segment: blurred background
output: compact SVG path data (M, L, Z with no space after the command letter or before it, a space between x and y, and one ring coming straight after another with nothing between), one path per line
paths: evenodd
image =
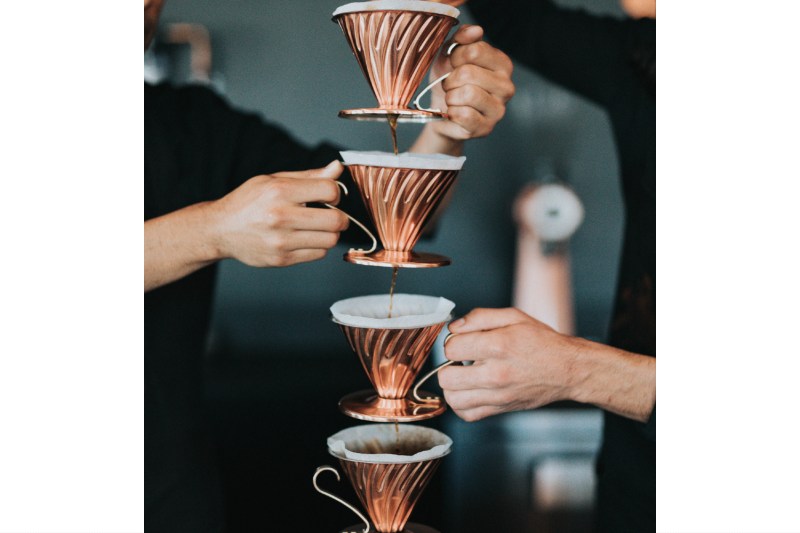
M358 521L352 513L314 491L310 480L317 465L335 464L326 451L326 437L358 422L339 413L336 402L347 393L372 387L327 310L339 298L389 292L392 270L351 265L341 259L348 247L341 245L320 262L283 269L253 269L232 261L221 265L206 371L208 405L213 417L231 531L272 531L335 532ZM513 78L517 89L506 116L490 137L466 144L467 161L450 204L431 239L419 242L416 249L447 255L453 264L444 268L400 271L396 292L443 296L456 303L456 316L475 308L512 306L519 231L511 210L516 198L527 184L557 180L571 187L584 206L584 220L567 244L576 335L604 341L612 304L622 229L622 210L616 157L608 121L599 109L516 64ZM268 0L168 0L161 19L160 34L145 56L145 81L209 84L237 108L257 112L268 121L281 124L299 140L311 145L325 140L353 150L391 150L387 125L338 119L339 109L374 106L374 98L331 14L343 2L327 0L272 1ZM584 406L561 404L533 412L515 413L467 425L449 412L429 423L454 439L454 447L410 519L436 528L443 533L501 531L589 531L594 501L593 461L600 437L601 412ZM561 0L557 3L622 17L616 0ZM321 485L353 502L356 498L345 480L337 484L333 477L321 478ZM420 130L420 125L401 124L398 129L400 148L406 150ZM429 364L441 361L441 338ZM468 8L462 8L461 23L472 23Z

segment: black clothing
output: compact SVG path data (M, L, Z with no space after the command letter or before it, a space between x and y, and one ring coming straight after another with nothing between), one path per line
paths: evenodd
M216 265L211 265L175 282L146 293L144 298L145 310L145 525L148 532L189 532L222 531L224 527L221 495L213 448L207 427L203 399L202 364L211 311ZM337 149L324 143L312 150L303 146L278 127L266 124L257 115L235 111L209 89L198 87L175 88L167 85L152 86L145 83L145 221L198 202L217 199L255 175L323 167L339 157ZM357 194L342 198L341 207L360 220L369 220ZM345 171L342 181L349 179Z
M655 20L620 20L557 7L548 1L470 0L467 6L479 24L485 29L487 39L523 65L603 107L609 115L618 152L626 213L624 241L609 341L611 345L637 353L655 357L655 216L656 212L655 135ZM598 489L599 527L601 531L643 532L655 530L655 409L649 423L643 424L605 412L603 443L598 462Z

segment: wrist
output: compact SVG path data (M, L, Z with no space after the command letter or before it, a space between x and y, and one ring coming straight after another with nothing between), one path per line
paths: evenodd
M434 121L426 124L410 151L418 153L437 153L456 156L462 155L464 142L453 138L439 132L437 125L439 121Z
M593 405L600 408L634 420L646 421L655 402L655 358L629 352L583 339L577 339L580 348L575 352L572 375L574 379L570 388L570 399L581 403Z
M208 201L195 205L198 209L198 219L197 234L200 238L198 245L205 261L212 262L233 257L231 253L228 249L227 245L224 216L216 201Z

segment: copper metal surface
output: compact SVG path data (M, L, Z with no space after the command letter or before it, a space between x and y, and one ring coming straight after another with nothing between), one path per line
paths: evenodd
M390 399L400 399L405 398L424 364L435 341L446 323L445 322L419 328L397 329L371 328L354 327L343 324L337 324L345 335L351 348L356 354L375 389L380 397Z
M415 110L406 108L402 109L397 108L393 109L369 108L358 108L354 109L341 110L337 115L341 118L346 118L359 121L387 122L389 115L397 115L397 123L423 123L435 120L441 120L449 118L445 113L420 110Z
M350 481L358 497L374 524L377 531L381 533L401 533L416 503L441 462L441 457L421 462L385 464L349 461L345 459L339 459L340 464Z
M366 253L355 251L350 251L344 254L345 261L355 264L370 266L394 267L409 268L431 268L445 266L449 265L451 262L450 258L437 254L421 252L395 252L384 250L379 250L372 253Z
M446 410L446 404L442 399L430 393L423 391L419 391L419 395L423 398L433 398L420 402L411 397L396 399L381 398L374 390L364 390L347 395L339 401L339 408L342 413L350 417L371 422L414 422L429 419L443 414Z
M458 22L456 18L439 14L413 11L371 10L371 11L338 14L334 19L340 26L353 53L378 102L379 108L404 113L397 121L408 121L412 115L417 117L414 121L426 121L437 117L433 114L409 109L409 104L452 27ZM381 115L370 115L362 110L348 110L339 116L364 119L366 114L372 120L381 120Z
M344 414L358 419L375 422L418 421L441 415L446 409L445 402L429 393L419 393L426 400L421 402L409 396L409 391L429 355L431 348L446 322L442 322L425 327L401 329L375 328L363 328L337 323L344 334L351 348L358 357L375 390L355 392L340 399L339 408Z
M442 170L395 168L366 165L348 165L348 169L356 184L370 216L377 230L384 249L391 252L410 252L418 241L426 224L459 174L459 170ZM360 264L374 264L385 263L380 266L405 266L416 262L414 256L397 256L393 259L384 255L371 262L364 261ZM442 266L449 263L449 259L440 256L421 261L429 266ZM357 262L355 257L347 258L349 262Z

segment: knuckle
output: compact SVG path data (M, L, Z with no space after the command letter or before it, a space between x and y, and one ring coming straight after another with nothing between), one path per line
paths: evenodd
M506 100L506 101L511 99L516 93L516 85L510 81L506 84L505 85L503 95Z
M464 99L471 102L474 102L480 99L481 95L480 89L475 85L471 84L467 84L462 87L462 91Z
M484 45L487 43L481 41L464 46L464 59L469 63L476 62L484 52Z
M283 226L287 221L287 214L284 208L278 207L274 207L268 210L267 215L268 225L273 228L278 228Z
M455 122L461 123L465 123L468 119L469 115L467 108L463 106L455 106L448 110L451 119Z
M269 246L279 253L285 252L287 250L289 243L289 238L284 234L276 234L271 236Z
M278 255L277 255L273 261L273 264L278 267L283 267L288 266L292 263L287 255L280 254Z
M474 422L479 420L478 414L473 411L463 411L457 414L465 421L468 422Z

